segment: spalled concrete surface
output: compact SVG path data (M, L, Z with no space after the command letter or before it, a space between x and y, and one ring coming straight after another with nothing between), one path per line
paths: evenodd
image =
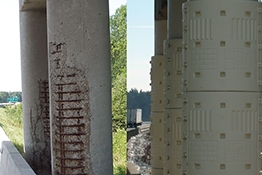
M110 59L109 24L108 1L100 0L57 0L55 1L47 1L47 18L49 49L50 98L51 128L51 139L52 161L53 163L52 172L54 174L112 175L112 136L111 113L111 89L110 66Z
M0 159L0 175L36 175L29 165L28 164L14 146L13 144L6 135L1 127L0 128L0 152L1 150Z

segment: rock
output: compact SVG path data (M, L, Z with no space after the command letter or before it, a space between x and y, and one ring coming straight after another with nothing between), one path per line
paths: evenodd
M131 137L127 144L127 157L128 161L132 161L133 163L137 165L139 172L140 170L141 175L150 175L151 171L150 161L151 157L150 154L151 145L150 138L150 134L148 133L141 133L137 135L132 137Z

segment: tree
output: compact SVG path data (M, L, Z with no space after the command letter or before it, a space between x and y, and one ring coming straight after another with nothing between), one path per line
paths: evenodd
M8 92L0 92L0 103L6 103L7 101L7 99L9 96Z
M150 107L151 101L150 92L148 91L141 91L143 90L138 91L137 89L132 89L128 92L127 97L127 108L130 109L138 109L136 108L142 109L142 120L145 121L149 121L150 119L150 111L151 113Z
M18 98L18 102L22 102L22 92L18 92L14 91L16 92L9 92L9 98L12 97L17 96Z
M116 10L115 14L110 17L110 33L111 55L111 65L112 87L112 114L113 130L115 131L119 128L126 128L126 104L127 100L126 93L126 49L127 42L126 25L126 5L123 5Z
M125 74L121 74L116 77L116 80L113 84L112 93L112 109L113 123L112 123L114 132L116 129L120 128L126 128L126 105L127 101L126 92L126 78Z
M7 99L9 98L13 98L11 97L17 96L18 98L18 102L22 102L22 92L0 92L0 103L7 103Z

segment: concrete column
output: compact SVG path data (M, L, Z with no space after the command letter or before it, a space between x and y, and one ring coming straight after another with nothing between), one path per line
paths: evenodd
M151 138L151 159L152 175L158 175L163 174L163 159L164 153L163 155L164 149L164 109L163 105L164 95L163 88L164 88L163 84L164 72L164 57L163 55L159 55L157 56L153 56L151 60L151 126L150 130Z
M49 57L50 91L51 129L52 174L55 175L61 174L108 175L112 174L112 146L111 99L110 53L109 30L109 12L108 1L102 0L58 0L54 1L48 0L47 3L48 33Z
M46 12L44 8L39 10L29 11L20 11L20 23L21 45L22 86L23 108L24 141L25 157L28 162L37 174L42 175L50 174L51 165L50 163L50 159L49 114L48 72L47 48L46 21Z
M167 33L167 20L157 20L159 21L155 21L155 32L154 30L155 34L155 55L163 55L164 53L164 45L163 43L165 39L166 41Z
M183 140L182 153L183 151L182 168L183 174L194 175L210 174L215 175L227 174L248 175L261 174L261 170L262 160L261 161L262 143L261 137L262 131L261 112L262 102L261 96L262 88L262 49L261 45L262 41L261 30L262 23L261 16L262 3L255 1L235 0L211 1L198 0L200 1L189 1L183 4L183 93L182 97L183 101L182 110L183 121L182 128Z
M165 54L164 52L165 57L164 66L165 73L164 78L164 122L164 140L165 144L164 149L164 175L172 174L170 175L182 175L182 133L181 135L182 127L182 8L182 4L185 0L168 0L167 25L167 39L164 46Z
M167 14L168 18L167 29L168 30L167 37L169 39L181 39L182 37L182 3L186 2L186 0L168 0L168 10Z
M163 174L164 144L164 120L163 122L164 114L164 94L163 90L164 86L163 81L164 83L164 50L163 43L166 39L167 33L167 20L155 20L155 56L152 57L151 62L151 132L151 139L152 137L151 146L151 151L152 159L151 157L152 175Z

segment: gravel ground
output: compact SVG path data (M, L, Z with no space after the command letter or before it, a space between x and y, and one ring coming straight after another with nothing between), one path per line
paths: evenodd
M141 175L150 175L151 170L150 161L150 147L151 149L150 134L148 133L141 133L137 135L132 137L131 137L127 144L127 147L128 161L131 161L136 164L139 171L140 171Z

